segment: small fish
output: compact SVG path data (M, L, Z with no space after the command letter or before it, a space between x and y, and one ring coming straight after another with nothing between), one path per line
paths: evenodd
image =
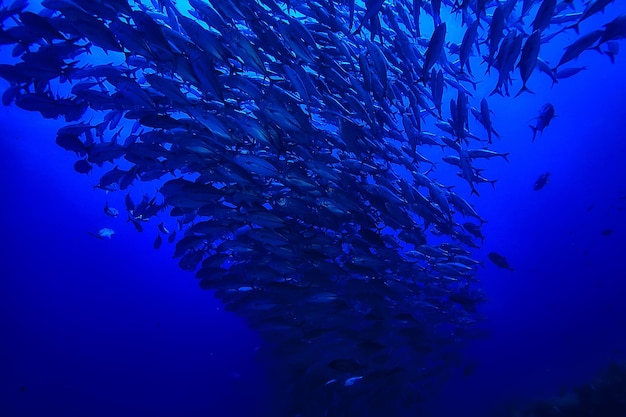
M111 207L108 205L108 201L105 201L104 213L109 216L115 218L119 215L119 211L115 208Z
M102 240L105 238L111 239L112 237L115 233L113 229L109 228L101 228L97 233L87 232L87 234L94 237Z
M347 381L344 382L344 386L347 386L346 387L354 385L355 382L362 379L364 377L362 376L354 376L356 377L351 377L345 380Z
M539 176L535 182L533 188L536 192L537 191L541 189L547 184L549 180L550 172L547 172L540 175Z
M582 71L586 70L588 68L585 66L581 67L573 67L561 69L556 72L556 78L559 79L563 79L571 77L577 74Z
M154 241L153 244L154 249L158 249L161 247L162 243L162 238L161 234L157 234L157 236Z
M507 269L511 271L515 271L514 270L509 264L506 258L503 256L495 252L491 252L487 255L493 264L494 264L499 268L503 269Z
M92 167L86 159L80 159L75 162L73 166L74 170L79 173L83 174L87 174L92 171Z
M602 230L601 234L604 236L610 236L613 232L613 230L609 228L605 228L607 229Z

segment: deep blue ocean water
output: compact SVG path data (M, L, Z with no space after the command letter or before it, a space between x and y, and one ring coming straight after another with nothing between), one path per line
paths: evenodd
M121 216L117 220L104 215L104 203L123 208L122 196L92 189L99 177L73 172L75 156L54 144L55 130L63 124L11 107L0 107L0 242L0 417L58 416L208 416L215 417L263 415L278 396L272 384L273 365L254 356L262 341L234 314L226 312L210 292L200 290L192 273L180 270L172 258L173 245L154 250L155 227L139 233ZM626 359L626 81L626 58L618 54L613 66L606 57L589 50L576 63L589 69L552 87L544 75L536 74L530 79L535 95L491 99L494 124L501 136L493 149L510 153L510 163L494 159L488 164L490 177L499 179L493 188L482 185L480 197L466 195L487 222L483 228L486 243L474 255L485 264L477 273L488 300L480 309L486 317L487 336L472 342L462 355L472 366L472 373L453 365L451 375L427 408L433 416L485 416L492 412L506 413L509 406L520 406L587 382L611 360ZM558 115L534 143L528 125L544 103L552 102ZM486 257L493 250L506 256L514 272L496 268ZM603 23L626 10L620 1L590 24ZM117 232L111 240L98 240L87 234L109 226ZM549 170L550 181L541 191L532 190L537 176ZM492 84L485 80L477 95L490 91ZM138 200L142 192L132 191Z

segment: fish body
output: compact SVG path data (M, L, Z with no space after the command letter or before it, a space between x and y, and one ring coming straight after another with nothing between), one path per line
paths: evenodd
M535 18L532 23L533 31L541 33L549 26L554 15L557 1L555 0L543 0L538 10Z
M579 19L574 25L569 27L573 28L578 34L580 22L581 23L590 17L598 13L603 11L608 5L615 0L593 0L587 3L584 11Z
M555 110L553 104L547 103L541 108L539 115L535 118L536 122L534 126L533 125L529 125L533 132L533 136L532 141L535 141L537 132L542 133L545 128L549 125L551 121L555 116Z
M442 54L443 50L443 46L445 42L446 30L446 24L447 23L443 22L436 27L430 40L425 54L423 66L422 71L424 80L433 66L439 59Z
M106 238L111 239L112 237L115 233L113 229L109 228L100 228L97 233L94 233L88 232L89 235L97 238L102 240Z
M522 89L515 95L518 96L525 91L533 93L526 85L537 64L537 58L538 58L541 41L541 36L539 31L535 31L527 38L522 49L521 56L518 66L523 83Z
M579 38L571 44L567 46L565 51L556 67L558 67L566 63L578 58L581 54L592 47L603 35L604 31L600 30L596 30L579 37Z
M556 78L559 79L563 79L571 77L587 69L587 68L588 67L585 66L581 67L574 67L559 69L556 73Z
M545 187L549 181L550 173L551 172L547 172L538 176L538 177L534 183L533 189L536 191L540 190Z
M599 42L601 44L611 41L626 39L626 14L619 16L610 22L604 25L604 30L600 39Z
M480 21L477 19L467 28L464 34L460 48L459 53L459 67L460 73L464 71L466 67L470 75L471 73L471 68L469 65L469 59L473 48L476 41L478 32L478 28Z
M506 258L502 255L498 253L494 252L491 252L487 254L489 258L493 264L502 269L507 269L511 271L515 271L514 270L509 264Z

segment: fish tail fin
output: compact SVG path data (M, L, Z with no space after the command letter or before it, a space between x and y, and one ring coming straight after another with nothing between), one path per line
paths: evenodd
M577 33L575 34L579 34L579 27L580 21L576 23L565 28L566 29L572 29Z
M532 142L534 142L536 138L536 135L538 130L535 126L529 125L529 126L532 130L533 131L533 135Z
M502 153L502 157L506 160L505 161L510 163L509 159L508 158L508 157L510 153L511 152L507 152L503 154Z
M363 22L360 22L356 29L352 33L352 35L358 35L360 33L363 26Z
M536 94L525 85L522 86L522 87L515 96L516 97L517 97L523 93L523 92L527 92L532 94Z
M496 179L488 181L492 186L495 190L495 183L499 180Z
M480 196L480 195L477 191L474 185L475 184L470 184L471 188L471 193L469 194L474 194L478 196L479 198Z
M493 91L488 95L491 96L492 96L497 93L498 95L499 93L502 97L503 95L501 90L502 89L497 86L496 86Z
M615 54L612 52L608 51L603 53L608 56L612 64L615 64Z

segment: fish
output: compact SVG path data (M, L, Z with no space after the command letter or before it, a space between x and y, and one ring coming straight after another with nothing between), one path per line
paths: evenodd
M489 53L485 60L488 64L485 74L489 72L496 55L500 42L504 36L505 24L505 19L503 5L498 5L493 13L489 27L487 40L489 41Z
M554 86L554 84L558 83L558 79L556 77L555 71L551 68L549 64L541 59L542 58L537 58L537 69L541 72L546 74L551 79L553 83L552 85Z
M162 243L162 235L158 233L153 243L153 245L154 249L158 249L161 247Z
M426 79L427 76L430 70L439 59L443 52L443 46L445 42L446 30L446 23L444 22L435 27L435 29L431 37L426 50L422 70L422 79Z
M540 5L534 20L532 21L533 32L541 33L549 26L555 13L556 4L557 4L556 0L543 0Z
M482 148L480 149L468 149L467 152L469 157L473 159L476 158L480 158L489 159L495 157L502 157L505 161L509 162L508 157L510 153L509 152L501 153L490 150L488 149Z
M617 17L610 22L604 25L604 30L598 44L602 44L611 41L626 39L626 15L622 15Z
M469 58L477 38L478 28L480 22L477 18L466 30L463 37L460 48L459 57L459 69L461 73L462 73L466 67L471 76L471 69L469 65Z
M554 106L550 103L546 103L541 109L538 116L535 118L536 122L535 126L529 125L533 132L533 136L532 141L535 142L537 132L543 133L543 130L549 125L551 121L555 116L555 111Z
M577 39L572 43L565 48L565 51L559 61L559 62L555 68L555 72L558 67L579 57L584 51L591 49L594 44L604 35L604 31L600 30L596 30L582 36Z
M481 244L484 244L484 236L482 233L481 227L480 226L470 222L466 222L462 225L465 230L466 230L473 236L481 240Z
M518 66L523 83L522 87L516 95L517 97L523 92L532 92L526 85L537 64L537 61L540 49L541 40L539 31L535 31L527 38L523 46L520 60Z
M79 173L86 174L87 174L91 172L93 167L92 166L86 159L81 159L77 161L76 161L73 166L75 171Z
M111 217L115 218L119 215L119 211L116 208L109 206L108 201L105 201L104 212L106 215Z
M558 79L562 79L569 78L587 69L586 65L581 67L574 67L559 69L556 73L556 78Z
M100 228L96 233L88 232L87 233L87 234L96 238L102 240L106 238L110 240L115 233L114 229L108 228Z
M507 269L513 272L514 270L509 264L506 258L502 255L496 252L488 252L488 257L493 264L502 269Z
M540 174L536 180L533 187L534 190L537 191L541 189L547 185L550 176L550 172L545 172L547 173Z
M476 110L475 108L471 108L472 113L477 120L481 123L487 132L488 138L488 143L491 144L493 135L499 137L498 133L493 127L491 119L491 113L489 109L488 101L484 97L480 104L480 110Z
M522 49L523 35L514 30L511 30L504 39L496 57L495 64L498 70L498 78L496 86L490 94L491 95L497 93L501 95L508 95L508 87L511 80L511 72L515 69L515 64Z
M582 14L576 23L569 27L573 29L578 33L579 31L579 25L584 21L594 15L604 10L609 4L613 2L613 0L592 0L586 4L585 10L582 13Z
M353 33L353 35L357 35L361 30L364 24L371 21L376 18L379 12L385 1L383 0L366 0L366 12L360 20L359 24Z

